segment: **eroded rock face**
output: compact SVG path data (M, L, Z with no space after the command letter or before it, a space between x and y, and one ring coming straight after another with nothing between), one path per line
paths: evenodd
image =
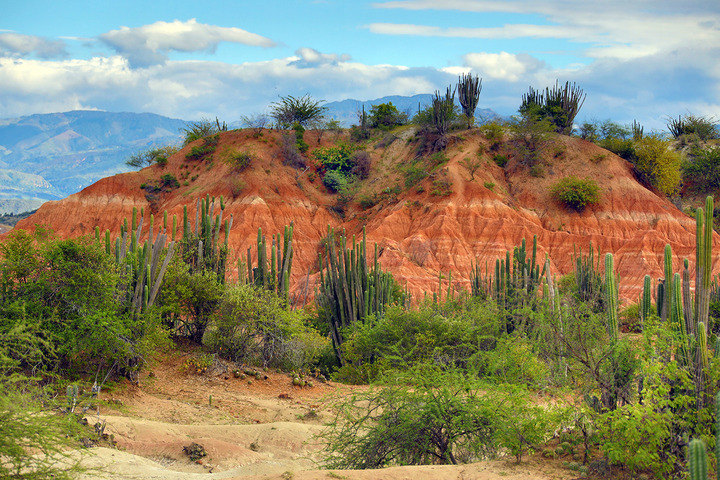
M258 226L268 236L282 232L283 226L295 222L292 291L301 297L314 290L320 242L330 227L360 236L364 225L369 243L378 242L381 263L418 298L437 289L438 273L452 271L453 283L467 288L472 261L493 270L495 261L526 238L529 245L537 234L539 259L550 257L551 269L557 276L571 272L573 249L586 253L591 243L601 254L613 252L622 298L633 303L639 296L644 275L661 278L664 244L672 245L676 272L682 267L682 258L689 258L694 272L695 220L639 184L626 161L590 143L575 138L558 137L546 151L535 177L514 158L503 170L492 161L492 153L482 154L482 166L471 176L464 160L478 158L477 151L488 146L479 133L463 133L464 138L451 141L445 153L448 159L427 178L406 189L402 170L415 159L418 146L412 131L402 132L395 141L382 140L383 148L367 147L374 163L371 175L341 218L336 195L329 194L322 185L311 153L309 169L303 171L281 164L280 133L267 131L256 139L248 130L223 133L212 160L185 160L191 145L172 157L165 168L154 166L139 171L106 178L63 200L44 204L35 215L19 223L17 228L28 228L35 224L46 224L65 237L92 233L96 225L117 235L123 218L130 218L133 207L144 208L146 217L152 212L161 224L163 211L176 216L181 230L183 206L188 205L190 221L194 222L196 201L206 195L225 197L225 219L233 214L234 222L230 235L231 255L229 277L238 277L234 260L252 246L254 259ZM554 201L549 190L556 181L567 175L596 179L601 188L601 202L579 213L565 209ZM229 148L253 153L252 165L239 174L222 160ZM140 185L157 184L163 174L172 174L180 181L181 187L151 195ZM315 132L305 133L311 149L348 140L325 133L319 142ZM360 196L374 193L381 202L365 211L356 202Z

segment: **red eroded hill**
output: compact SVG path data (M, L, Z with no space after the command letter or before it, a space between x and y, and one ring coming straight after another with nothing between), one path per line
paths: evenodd
M222 132L215 154L199 161L185 159L193 143L171 157L165 167L152 166L139 171L106 178L63 200L45 203L34 215L18 224L17 228L28 228L35 224L46 224L65 237L92 233L96 225L117 235L123 218L129 218L134 206L159 216L165 211L182 219L183 206L187 204L193 220L197 199L206 195L225 198L224 218L235 217L230 236L231 260L255 245L258 226L268 235L281 232L284 225L295 222L295 256L292 275L293 292L303 292L307 273L316 271L320 243L329 226L359 235L365 226L368 240L380 245L380 263L416 296L437 289L438 273L452 271L453 284L468 286L471 261L491 265L525 238L529 241L537 234L540 259L549 254L553 271L562 274L570 272L574 247L587 251L590 242L602 253L613 252L623 299L636 300L645 274L662 278L662 257L665 244L673 246L676 271L686 256L694 264L695 221L665 199L658 196L635 181L629 163L589 142L559 135L544 151L540 167L531 171L512 158L504 169L495 164L488 149L488 142L476 129L452 138L445 152L419 156L422 141L409 126L364 145L372 160L371 173L345 205L322 185L312 153L316 148L348 141L343 134L307 132L309 168L297 169L282 164L280 131L264 131L259 137L248 130ZM571 175L595 179L601 188L601 202L579 213L563 208L551 197L550 189L560 178ZM222 160L230 150L252 153L252 164L239 174ZM165 173L178 178L181 187L150 195L140 186L157 183ZM429 177L406 184L407 171L431 168ZM472 177L466 163L480 157L481 164ZM237 269L229 268L231 277L237 277ZM499 152L510 153L506 144Z

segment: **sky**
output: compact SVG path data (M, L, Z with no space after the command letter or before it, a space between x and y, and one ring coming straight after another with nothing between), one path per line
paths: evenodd
M662 130L668 117L687 113L720 118L720 2L716 0L594 0L435 0L357 1L316 0L214 1L159 0L89 1L5 0L0 21L0 118L82 109L147 112L191 120L207 117L230 121L268 111L268 105L286 95L306 95L329 102L346 99L368 100L389 95L432 93L456 82L459 74L472 73L483 78L479 106L506 115L516 114L523 92L569 81L577 84L588 94L577 121L612 120L627 124L637 119L649 129Z

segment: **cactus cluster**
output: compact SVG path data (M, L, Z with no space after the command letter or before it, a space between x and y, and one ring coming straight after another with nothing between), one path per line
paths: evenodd
M358 244L353 236L351 248L346 248L346 238L344 234L338 237L340 246L336 249L336 236L330 228L326 240L326 254L320 256L320 285L316 297L319 307L326 312L330 326L330 332L337 357L342 364L343 360L340 350L343 341L342 332L343 328L363 319L368 315L382 315L391 299L392 289L394 281L390 273L381 270L378 260L378 245L375 245L373 265L369 268L366 258L366 238L364 229L362 241Z
M154 216L151 214L148 236L144 244L140 243L143 229L144 215L143 209L138 217L138 209L134 207L130 229L126 218L121 226L120 235L115 241L114 248L114 256L116 263L121 269L125 279L123 283L123 296L133 314L138 314L146 310L153 305L158 294L167 267L173 255L175 242L171 241L168 246L162 264L160 262L167 240L166 226L168 217L164 215L164 227L154 236ZM104 237L105 251L109 256L113 250L108 229ZM96 228L96 240L100 237L98 228Z
M195 224L193 228L188 218L188 210L186 205L183 209L183 236L182 240L184 261L189 264L194 271L210 271L216 274L220 282L224 283L230 230L232 228L233 218L223 220L223 214L225 207L224 199L221 195L217 203L215 197L207 196L197 201L195 216ZM220 234L222 226L224 229L224 240L221 245ZM216 204L219 204L219 213L215 214ZM173 236L175 227L175 221L173 221Z
M292 221L289 226L285 226L281 240L280 235L273 235L271 240L270 257L268 261L266 239L262 233L262 229L258 228L256 251L257 266L253 266L252 257L252 248L247 249L247 275L245 275L240 260L238 266L238 277L240 282L256 285L261 288L275 292L288 302L289 298L289 283L294 252L292 242L294 227Z
M512 258L510 252L506 252L505 259L496 259L495 274L491 289L494 297L501 306L508 308L527 304L530 300L535 298L537 289L544 274L537 263L537 237L534 235L531 255L529 259L525 239L523 239L520 246L513 249Z

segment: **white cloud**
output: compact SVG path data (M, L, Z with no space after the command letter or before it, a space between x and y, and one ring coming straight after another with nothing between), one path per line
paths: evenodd
M24 57L33 54L41 58L50 58L63 57L67 56L64 42L57 40L52 40L42 37L9 32L5 33L0 33L0 55L19 57Z
M456 80L456 76L431 68L411 68L393 65L371 65L341 60L342 55L318 53L319 59L337 58L329 63L298 65L299 56L236 65L210 61L169 61L139 69L132 68L126 58L117 55L107 58L98 57L87 60L44 61L0 58L0 111L9 116L51 112L82 108L96 108L112 111L147 111L180 118L195 119L204 116L217 116L232 122L242 115L265 110L268 104L277 100L280 95L301 95L308 93L316 98L331 101L349 98L370 99L385 95L411 95L430 92Z
M346 54L339 55L337 54L328 54L322 53L314 49L307 47L303 47L296 50L295 54L298 58L290 64L302 68L316 67L322 65L336 65L340 62L347 62L352 58Z
M486 78L516 82L522 78L527 78L545 66L543 62L527 54L512 54L505 52L498 53L470 53L464 56L464 60L465 64L477 72L483 77Z
M167 58L167 54L172 51L187 52L194 52L205 51L214 52L218 44L222 42L230 42L262 47L271 47L277 45L272 40L236 27L223 27L199 23L194 18L184 22L177 20L170 22L159 21L152 24L134 28L125 27L102 34L99 38L121 55L128 59L133 67L144 67L165 62Z
M720 45L720 32L716 0L705 0L680 3L668 0L608 0L593 2L578 2L574 0L515 0L497 1L475 0L408 0L375 3L376 8L416 10L454 10L481 13L534 14L545 17L543 24L508 24L501 27L479 28L442 28L435 26L384 23L372 24L368 27L372 32L393 35L414 35L477 38L555 38L593 44L584 54L594 58L616 57L621 58L641 57L687 46Z

